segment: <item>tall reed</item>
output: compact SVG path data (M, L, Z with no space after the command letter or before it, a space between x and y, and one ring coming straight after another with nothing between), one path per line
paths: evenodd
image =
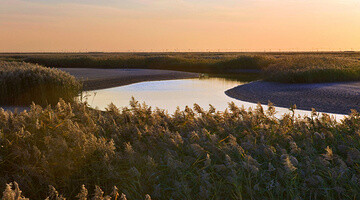
M267 111L260 106L255 109L247 110L238 107L231 103L225 112L218 112L213 106L206 110L196 105L177 111L170 115L164 110L154 109L133 100L128 108L118 108L110 104L106 112L89 109L86 104L60 102L53 108L33 105L30 111L19 113L0 110L0 189L4 192L6 184L15 181L21 186L24 196L34 199L45 199L48 195L48 185L52 185L65 197L73 199L78 195L80 185L85 184L90 191L95 191L94 186L99 184L106 194L110 194L114 185L129 199L143 199L146 193L155 199L356 199L360 194L360 115L354 112L339 123L327 115L319 115L314 111L311 116L300 118L287 113L279 119L274 117L275 109L271 105Z
M204 73L221 73L237 75L241 76L242 72L253 73L261 72L263 80L290 83L303 83L326 82L349 81L356 81L360 80L360 53L356 52L339 52L317 53L313 52L289 53L222 53L217 53L119 53L79 54L25 54L2 56L0 58L12 60L22 60L27 62L36 63L51 67L90 68L137 68L166 69Z
M274 63L270 65L265 69L264 74L264 79L271 81L291 83L306 83L327 82L350 81L360 81L360 61L356 59L350 58L344 58L324 56L313 56L297 56L287 57L279 59Z
M43 105L56 104L59 100L61 98L67 101L73 101L75 96L80 92L81 84L72 76L65 72L56 69L48 68L37 65L21 62L10 62L0 61L0 104L5 105L29 105L33 102Z

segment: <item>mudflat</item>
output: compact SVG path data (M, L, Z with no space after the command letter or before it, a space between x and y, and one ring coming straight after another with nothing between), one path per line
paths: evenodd
M195 73L167 70L145 69L104 69L82 68L60 68L60 69L69 73L74 76L78 79L83 82L84 88L82 88L86 91L114 87L131 84L139 82L148 81L168 80L177 79L194 78L199 77L199 74Z
M342 114L349 114L352 108L360 112L360 82L347 82L327 83L305 84L290 84L270 82L260 81L256 81L230 89L225 92L228 96L239 100L257 103L266 104L270 101L276 106L289 108L296 103L297 109L310 110L314 107L317 111L324 112Z

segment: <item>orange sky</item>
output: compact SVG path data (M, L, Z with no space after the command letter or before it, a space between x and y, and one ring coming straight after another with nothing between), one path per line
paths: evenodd
M299 50L360 50L360 0L355 0L0 0L0 52L59 51L190 51L230 51Z

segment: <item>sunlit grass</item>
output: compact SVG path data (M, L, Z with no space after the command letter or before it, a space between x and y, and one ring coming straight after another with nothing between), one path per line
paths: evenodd
M135 101L130 102L131 107L120 109L111 104L105 112L92 109L81 103L66 103L62 101L56 106L43 108L33 105L30 111L17 114L0 110L0 184L5 191L5 184L16 180L23 191L22 195L35 199L45 199L48 195L48 185L54 186L58 192L69 199L73 199L79 192L83 183L89 191L89 199L95 185L100 185L106 194L110 194L115 186L130 199L143 199L147 193L154 199L318 199L356 199L360 194L360 164L360 115L355 112L338 123L327 115L319 116L315 111L310 117L298 118L289 113L278 119L274 117L274 106L265 111L260 106L252 110L246 110L230 103L228 111L218 112L212 106L207 111L195 104L193 109L178 110L171 115L162 110L152 109Z
M264 79L278 82L299 83L331 82L344 81L356 81L360 80L360 61L355 59L348 58L344 58L325 56L293 56L279 59L275 62L265 69L264 75Z

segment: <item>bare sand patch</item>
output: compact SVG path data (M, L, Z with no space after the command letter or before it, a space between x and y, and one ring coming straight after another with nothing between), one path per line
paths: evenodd
M230 89L225 92L228 96L239 100L257 103L266 104L270 101L276 106L289 108L296 103L297 109L310 110L314 107L317 111L324 112L342 114L349 114L352 108L360 112L360 82L346 82L328 83L306 84L289 84L259 81L255 81L248 84L238 86L234 88Z
M199 77L199 74L195 73L167 70L145 69L103 69L81 68L60 68L60 69L69 73L77 78L83 82L85 91L114 87L119 86L126 85L139 82L148 81L168 80L177 79L194 78Z

